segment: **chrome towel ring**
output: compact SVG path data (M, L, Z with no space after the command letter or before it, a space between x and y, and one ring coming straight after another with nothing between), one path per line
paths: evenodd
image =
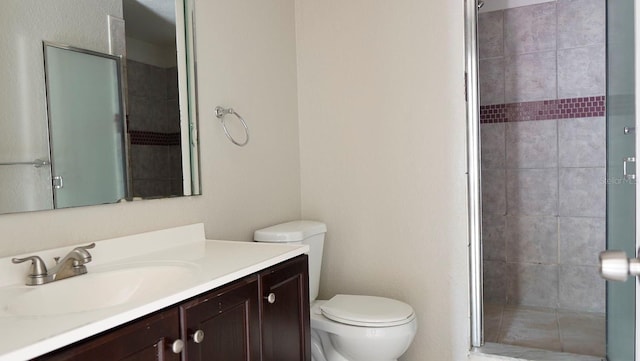
M224 108L220 106L216 106L215 111L216 117L220 120L226 136L232 143L236 145L241 147L246 145L249 141L249 132L248 127L244 119L235 111L231 108ZM245 138L244 142L239 142L234 139L230 134L227 128L224 117L230 113L239 119L245 131Z

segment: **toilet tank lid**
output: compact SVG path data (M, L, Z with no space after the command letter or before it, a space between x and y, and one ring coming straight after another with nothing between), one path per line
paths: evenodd
M312 236L322 233L326 233L327 229L326 225L321 222L302 220L279 224L254 231L254 240L260 242L294 242L301 241Z

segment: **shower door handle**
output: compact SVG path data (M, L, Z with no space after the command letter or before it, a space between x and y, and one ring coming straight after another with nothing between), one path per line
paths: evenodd
M63 176L55 176L53 177L52 178L52 184L54 189L62 189L64 186Z
M610 281L621 281L623 282L627 280L628 276L636 276L640 275L640 258L627 258L625 251L605 251L600 253L599 258L599 269L601 277Z
M626 157L624 158L623 159L623 178L626 180L635 180L637 175L628 173L628 163L635 163L637 158L633 157Z

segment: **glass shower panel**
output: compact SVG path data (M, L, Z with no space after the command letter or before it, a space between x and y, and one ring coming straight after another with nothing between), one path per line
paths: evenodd
M625 179L623 173L623 160L628 157L634 157L635 152L634 59L634 0L616 0L607 2L607 212L607 250L624 250L630 258L635 256L635 179ZM625 282L607 282L607 355L609 361L628 361L634 359L635 338L635 293L636 277L631 277ZM629 163L629 167L635 172L633 165Z
M127 188L123 114L119 58L104 54L45 44L45 54L52 168L54 187L54 208L61 208L114 202L125 197Z

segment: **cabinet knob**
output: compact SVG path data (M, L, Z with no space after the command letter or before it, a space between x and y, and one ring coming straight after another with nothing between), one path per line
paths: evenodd
M269 293L268 295L263 298L270 304L272 304L276 302L276 297L275 293Z
M203 330L196 330L191 336L192 340L196 343L199 344L203 342L205 334Z
M171 350L174 354L178 354L182 352L184 348L184 342L180 339L178 339L176 340L170 344L170 348Z

